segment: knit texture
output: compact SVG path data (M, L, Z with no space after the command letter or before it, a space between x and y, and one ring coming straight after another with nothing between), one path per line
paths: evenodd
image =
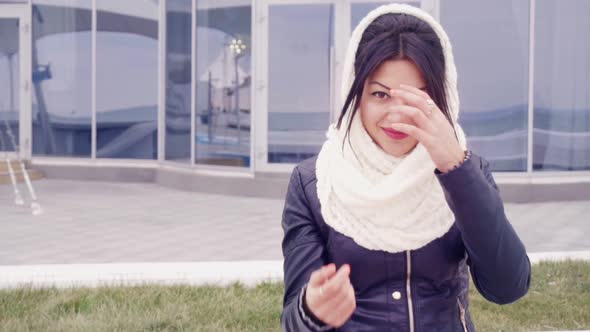
M443 191L434 173L435 166L424 146L420 143L407 155L397 158L386 153L372 140L362 123L359 112L351 119L349 112L339 131L333 123L328 129L327 138L318 156L316 164L317 189L322 215L326 223L339 232L353 239L358 245L371 250L381 250L392 253L420 248L448 232L454 222L454 216L445 199ZM466 147L465 135L458 124L459 104L457 88L457 75L450 42L442 27L427 13L415 7L401 4L392 4L379 7L371 12L361 21L352 34L345 57L341 98L343 103L354 80L354 63L356 51L364 31L377 16L389 13L403 13L412 15L428 23L439 37L445 55L447 87L446 95L452 120L455 124L460 146ZM349 137L345 140L345 131L352 120Z

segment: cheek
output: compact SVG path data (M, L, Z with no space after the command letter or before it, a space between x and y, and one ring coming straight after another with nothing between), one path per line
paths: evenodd
M386 117L387 113L384 106L377 103L365 102L361 102L360 108L361 116L363 123L368 130L369 127L373 128L378 126L383 120Z
M381 123L381 119L379 117L379 113L371 109L363 108L359 110L361 113L361 117L363 125L369 134L374 140L377 139L377 133L380 129L379 128L379 124Z

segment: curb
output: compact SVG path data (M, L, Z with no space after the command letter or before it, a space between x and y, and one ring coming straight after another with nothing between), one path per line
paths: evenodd
M590 251L563 251L561 252L548 252L532 253L528 253L531 264L536 264L542 261L554 261L577 260L583 260L590 261Z
M282 261L238 261L234 262L201 262L147 263L118 263L96 264L56 264L0 266L0 289L24 287L40 288L49 287L65 288L74 287L129 286L152 284L173 285L177 284L226 286L235 282L240 282L247 286L254 286L260 283L282 281L283 276Z
M177 262L153 263L117 263L95 264L54 264L32 265L0 265L0 289L24 287L40 288L49 287L65 288L73 287L130 286L150 284L173 285L177 284L225 286L239 281L246 286L251 287L263 282L279 282L283 280L283 261L278 259L273 261ZM528 253L532 265L544 261L584 260L590 261L590 251L574 251L570 252L556 252Z

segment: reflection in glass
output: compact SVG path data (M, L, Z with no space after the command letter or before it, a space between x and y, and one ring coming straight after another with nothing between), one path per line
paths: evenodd
M333 32L334 12L331 4L308 4L304 5L274 5L269 8L268 77L268 163L296 163L318 153L325 138L325 133L330 122L331 92L331 74L333 63Z
M249 167L250 163L251 85L251 5L220 5L219 1L206 0L197 2L197 13L196 42L197 56L196 76L195 163L200 164Z
M157 159L157 108L158 64L158 1L148 0L128 0L122 1L102 0L97 2L96 69L97 148L96 154L97 158L130 158Z
M590 170L590 22L587 17L590 12L590 2L578 0L569 1L566 7L562 2L551 0L537 3L536 14L534 105L533 166L534 170Z
M165 106L166 112L165 119L165 159L179 162L190 163L191 133L191 43L192 39L191 34L192 15L191 0L169 0L165 3L167 7L166 30L166 102Z
M459 120L468 137L469 148L489 160L493 171L525 171L527 166L528 106L528 79L529 5L528 1L512 0L505 0L490 2L476 2L461 0L445 0L440 7L441 22L448 34L452 44L457 68L461 111Z
M32 67L33 155L91 157L91 122L92 116L91 95L91 18L90 1L83 0L71 1L65 6L41 5L48 2L34 0L32 10L33 41L32 46Z
M19 47L18 19L14 18L0 18L0 151L17 151L19 131Z

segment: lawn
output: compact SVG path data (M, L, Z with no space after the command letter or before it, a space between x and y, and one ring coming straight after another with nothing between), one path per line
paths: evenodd
M248 288L238 284L227 287L155 286L61 289L42 289L22 288L10 290L0 290L0 331L280 331L279 322L283 288L282 283L266 283L253 288ZM528 294L515 304L500 306L485 301L472 286L471 297L472 316L478 331L535 331L590 329L590 262L569 261L556 263L541 263L533 266L533 276L531 288Z

